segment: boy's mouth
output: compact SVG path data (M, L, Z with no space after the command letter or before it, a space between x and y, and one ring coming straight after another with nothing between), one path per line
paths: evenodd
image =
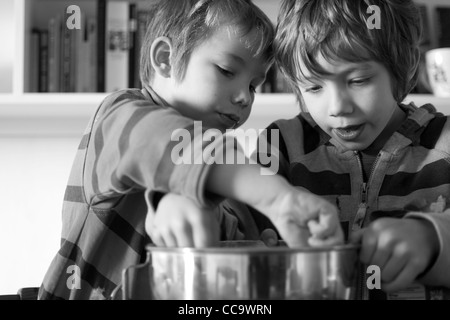
M227 127L233 128L234 127L239 123L240 118L237 116L233 114L229 114L219 113L219 115L224 123L228 126Z
M359 124L361 125L354 125L341 128L336 128L332 129L333 133L341 139L343 140L350 141L356 139L362 132L364 128L364 124Z

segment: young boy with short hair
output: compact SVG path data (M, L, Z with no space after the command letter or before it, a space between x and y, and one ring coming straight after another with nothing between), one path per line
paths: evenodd
M450 277L447 271L450 267L450 211L444 203L450 201L450 121L428 104L418 108L413 104L402 103L417 81L420 56L419 43L421 35L420 13L413 1L376 0L370 1L284 0L279 15L276 38L276 58L282 70L294 88L303 112L296 119L275 122L270 128L279 128L281 137L289 137L280 141L281 160L280 171L294 184L326 198L339 207L341 221L348 226L345 231L353 241L362 243L361 260L368 265L377 265L381 271L381 288L388 293L403 288L417 279L425 284L450 287ZM367 23L372 19L379 19L379 30ZM435 203L442 200L444 204L437 212Z
M225 198L232 198L252 206L265 213L291 245L299 242L299 236L310 227L311 243L332 243L343 241L335 207L313 194L298 190L279 175L264 175L264 168L257 164L221 164L220 160L242 152L233 140L226 139L223 133L242 124L248 118L254 100L255 88L262 83L273 60L273 26L267 17L250 0L162 0L155 3L150 14L151 19L141 53L141 78L144 88L124 90L110 94L100 105L91 121L79 147L64 198L61 247L45 277L39 293L39 299L106 299L121 281L122 270L141 262L146 258L145 246L150 242L144 230L145 220L164 193L171 192L189 197L198 206L212 208ZM218 217L212 214L203 216L200 223L209 232L197 227L199 221L189 216L185 219L169 221L192 239L195 246L215 245L220 240ZM177 144L172 135L180 130L190 133L189 148L185 148L178 154L173 152ZM203 130L196 130L196 121L201 121L202 128L220 131L213 138L205 139ZM184 163L186 159L193 159L192 163Z
M450 117L437 113L430 103L420 107L402 102L416 83L420 56L419 43L421 32L419 11L412 1L381 0L361 1L333 0L283 0L279 15L275 43L276 59L282 71L290 82L303 111L293 119L276 121L268 127L267 134L259 138L271 144L270 150L279 150L279 173L294 185L321 196L337 206L344 232L352 242L361 242L361 261L367 265L379 266L381 273L381 289L399 299L430 298L441 299L445 296L442 290L425 291L423 287L415 287L415 281L430 287L438 286L450 288ZM366 279L361 284L360 299L368 299L370 292L383 294L376 290L368 290ZM166 203L172 195L167 195L158 208L157 216L165 214ZM233 211L239 216L249 216L242 205ZM374 28L367 22L378 18L380 29ZM278 129L280 139L273 139L269 133ZM264 150L257 150L256 156L267 156Z

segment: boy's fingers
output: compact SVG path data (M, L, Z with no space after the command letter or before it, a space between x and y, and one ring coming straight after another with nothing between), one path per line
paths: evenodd
M289 247L308 247L308 239L311 235L307 227L301 227L295 224L291 223L287 223L279 228L282 237L286 242Z
M308 226L313 236L307 242L312 246L324 246L339 245L344 243L344 238L342 230L339 225L338 225L333 228L335 229L331 228L325 232L321 233L317 231L322 231L323 227L315 221L309 221Z
M314 234L318 235L320 238L320 233L324 232L325 228L325 227L320 224L317 220L309 220L307 223L307 225L311 233Z
M366 264L372 264L373 258L373 257L378 249L378 238L374 233L369 230L363 229L362 229L358 231L358 232L354 237L358 238L359 236L359 241L361 244L360 261ZM361 232L361 234L358 233Z
M308 241L309 245L315 247L331 246L343 244L342 237L339 235L336 235L322 239L314 237L309 238Z
M196 230L194 230L193 234L194 246L198 248L209 247L213 247L218 246L219 242L219 232L215 230L217 228L199 228Z
M381 277L382 283L386 284L390 284L394 286L397 285L397 281L400 281L401 284L404 279L404 277L410 275L411 283L415 276L412 276L411 269L407 268L411 265L405 255L398 255L392 254L386 262L379 262L375 257L373 260L373 264L377 265L380 269L381 273ZM417 275L417 273L414 274Z
M307 225L311 233L312 234L317 238L326 238L330 236L335 233L335 228L334 228L329 224L324 222L323 220L319 222L318 220L308 220Z
M156 245L157 246L165 247L166 245L163 238L157 235L153 235L151 238L152 243Z
M189 225L185 225L187 226L184 226L183 230L177 233L176 238L177 246L180 247L194 247L193 231L191 227Z
M173 232L168 232L166 233L160 237L162 241L163 245L163 246L168 247L176 247L178 246L176 237L171 233Z
M337 221L333 221L334 217L330 216L324 216L326 217L321 217L320 221L316 220L309 220L307 224L310 231L314 239L317 239L312 243L318 243L323 241L323 243L336 244L340 244L344 242L344 236L340 225Z
M404 289L409 285L412 284L417 276L417 274L410 265L406 264L404 267L398 274L396 278L392 281L387 283L386 282L382 282L381 287L384 291L388 292L392 292ZM381 272L383 273L383 269Z
M145 221L145 230L148 235L151 236L154 232L153 227L154 229L154 222L155 216L153 210L149 210L147 213Z
M220 229L219 222L216 218L216 214L212 211L195 208L196 218L191 221L192 232L192 236L194 243L194 247L211 247L219 245L220 237Z
M357 243L361 243L364 232L364 229L359 229L361 230L358 230L351 232L349 239L349 242L357 244Z
M262 231L260 238L264 243L267 246L276 246L278 243L278 237L276 232L272 229L269 228Z

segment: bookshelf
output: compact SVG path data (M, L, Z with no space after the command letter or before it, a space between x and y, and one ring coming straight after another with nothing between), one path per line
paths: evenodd
M42 27L46 25L49 17L57 12L63 11L67 6L75 4L81 8L83 14L95 16L97 0L14 0L15 50L12 80L12 92L8 94L0 94L0 133L20 131L20 128L33 131L33 126L24 128L21 124L8 125L10 119L18 121L23 119L22 124L30 124L32 118L37 120L36 124L52 121L47 119L78 119L80 123L88 118L94 109L107 93L102 92L92 93L30 93L30 74L32 67L30 51L31 43L31 30L35 27ZM268 121L260 119L273 119L294 116L298 111L295 99L292 94L284 93L258 93L255 102L250 120L250 125L256 122L251 122L254 118L260 126ZM435 27L431 22L436 20L436 14L433 8L437 6L450 6L449 0L416 0L417 3L427 6L428 21L431 38L431 47L436 46L437 36ZM412 94L407 98L416 102L423 101L435 104L439 110L450 114L450 99L437 98L429 94L421 95ZM268 15L275 22L280 0L254 0ZM149 1L129 0L141 8ZM119 0L107 0L115 3ZM13 130L14 125L17 129Z
M68 6L75 5L79 7L81 11L80 15L82 19L87 21L89 19L98 20L100 11L99 6L100 0L15 0L14 16L16 40L14 68L13 73L13 93L22 94L34 92L31 82L32 71L35 64L35 54L33 31L39 30L40 31L45 30L50 33L49 21L58 16L62 25L62 32L68 29L65 25L66 19L63 14ZM137 11L145 11L152 0L106 0L110 5L106 7L105 11L108 11L111 6L115 4L117 9L113 9L109 12L104 13L107 25L109 20L113 20L115 18L108 19L109 16L128 9L117 5L124 2L135 5ZM255 2L267 12L270 18L275 22L280 0L256 0ZM64 90L58 87L57 92L75 92L79 93L79 90ZM105 88L93 88L94 92L112 91ZM83 30L70 30L71 35L81 34ZM75 50L79 56L81 50L77 41ZM106 38L107 46L113 42ZM98 21L98 29L101 29L102 23ZM65 38L61 36L58 41L62 42ZM86 27L82 21L82 28ZM109 27L103 25L106 30ZM59 55L64 55L61 51ZM105 74L109 71L105 69ZM107 56L108 52L103 55Z

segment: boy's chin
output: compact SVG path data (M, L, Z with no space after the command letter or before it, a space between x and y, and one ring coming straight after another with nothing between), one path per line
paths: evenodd
M367 143L350 142L346 141L337 140L339 143L341 147L342 151L348 151L359 152L370 153L370 145Z

